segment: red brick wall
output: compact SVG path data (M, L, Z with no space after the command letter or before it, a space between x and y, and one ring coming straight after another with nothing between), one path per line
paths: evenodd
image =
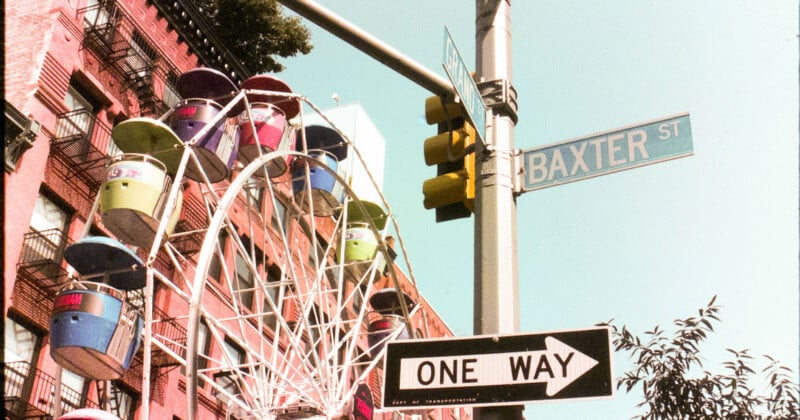
M52 31L54 15L41 12L48 9L50 2L41 0L13 1L5 2L5 61L6 65L4 79L5 99L25 113L24 105L32 90L36 87L38 70L41 66L42 54Z

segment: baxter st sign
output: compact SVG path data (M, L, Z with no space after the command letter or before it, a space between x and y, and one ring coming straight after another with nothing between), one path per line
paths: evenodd
M523 151L523 165L524 169L522 187L523 192L535 190L607 174L692 155L693 151L690 121L688 113L646 122L584 137L569 140L555 144Z
M486 406L546 400L609 397L613 395L610 337L608 328L600 327L590 329L501 336L483 336L451 339L409 340L390 342L387 347L384 381L383 406L387 408L412 408L467 405Z

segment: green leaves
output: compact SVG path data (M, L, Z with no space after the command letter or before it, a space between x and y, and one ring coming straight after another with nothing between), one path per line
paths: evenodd
M800 392L792 371L768 355L763 356L769 363L760 372L769 381L769 388L764 395L758 393L749 385L757 373L753 366L754 359L747 349L741 350L727 349L733 359L723 363L724 373L716 374L705 371L697 378L690 377L702 366L699 347L720 320L718 316L719 311L715 295L705 307L699 309L697 316L674 320L675 332L670 336L657 324L652 330L644 332L642 338L631 333L625 326L617 327L612 320L599 324L611 328L615 351L625 351L634 362L634 367L617 379L617 389L624 388L628 393L640 385L645 399L636 406L646 408L646 412L635 418L648 419L723 418L754 418L795 419L800 411Z
M301 22L298 17L285 17L276 0L198 0L197 4L204 12L220 38L237 58L253 73L276 72L283 70L283 66L276 60L274 56L287 57L294 56L298 53L306 54L311 51L310 32Z

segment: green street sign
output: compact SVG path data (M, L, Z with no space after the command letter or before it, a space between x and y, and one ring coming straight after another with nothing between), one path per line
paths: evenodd
M444 42L443 59L442 64L470 120L475 128L481 140L485 142L486 118L486 108L479 90L463 60L447 27L445 27L444 36Z

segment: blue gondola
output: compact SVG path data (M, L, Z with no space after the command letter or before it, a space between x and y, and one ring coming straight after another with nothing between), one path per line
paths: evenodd
M85 238L67 247L64 252L65 260L78 272L81 280L69 283L57 294L50 320L51 357L63 367L85 377L97 380L117 379L123 375L139 345L143 322L140 310L129 305L125 300L125 291L145 287L146 273L142 260L132 251L121 243L111 238L97 236Z
M50 322L50 353L54 360L63 367L82 376L95 380L108 380L120 378L128 368L140 344L143 321L140 312L126 303L122 292L104 284L85 281L76 281L69 284L57 294Z
M296 150L301 151L306 150L311 159L300 158L293 160L292 183L296 201L303 206L308 206L308 194L307 187L311 188L311 202L316 216L327 216L332 215L335 209L341 205L341 198L334 194L335 178L333 174L318 166L322 163L336 173L338 167L338 162L346 158L348 153L348 149L343 137L334 129L323 126L309 126L305 128L305 136L301 130L297 139ZM306 173L308 169L308 186L306 182Z

